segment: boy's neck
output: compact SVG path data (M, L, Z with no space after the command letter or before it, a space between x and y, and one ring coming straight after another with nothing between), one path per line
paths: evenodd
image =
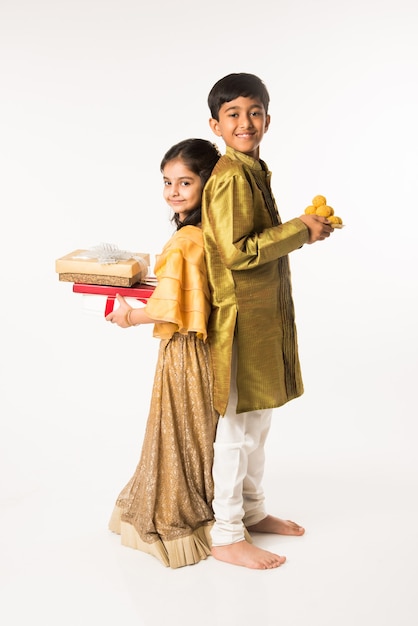
M249 158L254 160L260 162L259 152L260 153L259 148L257 151L257 157L247 154L236 149L230 146L226 145L227 150L233 151L235 153L242 155L247 158Z

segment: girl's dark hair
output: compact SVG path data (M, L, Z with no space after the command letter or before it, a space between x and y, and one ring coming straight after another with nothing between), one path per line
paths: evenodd
M207 140L195 138L191 138L182 141L176 144L169 149L164 156L159 167L162 173L165 166L169 161L176 159L181 159L189 170L200 177L203 187L209 178L214 167L221 155L218 149L214 144ZM201 204L197 208L187 215L182 223L175 212L171 220L177 225L177 230L186 225L198 225L201 221Z
M240 97L251 97L259 99L263 105L267 115L270 98L266 87L262 80L254 74L242 73L232 73L219 80L212 88L208 97L208 103L212 118L219 120L219 109L225 103Z

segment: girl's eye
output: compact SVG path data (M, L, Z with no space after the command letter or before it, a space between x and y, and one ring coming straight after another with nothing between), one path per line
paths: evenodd
M187 181L182 181L181 185L182 184L184 186L188 186L191 184Z
M166 180L162 181L164 182L164 186L168 186L171 185L171 182Z

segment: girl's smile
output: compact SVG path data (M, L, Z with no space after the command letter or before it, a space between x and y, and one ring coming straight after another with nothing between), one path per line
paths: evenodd
M166 163L163 171L164 189L163 196L167 203L178 216L182 222L188 214L198 207L201 201L202 185L200 177L189 169L179 157Z

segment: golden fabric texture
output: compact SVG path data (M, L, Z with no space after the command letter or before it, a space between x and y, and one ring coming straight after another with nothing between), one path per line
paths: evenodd
M214 371L214 402L216 409L222 416L226 411L230 387L230 370L232 343L235 338L238 350L238 398L237 413L277 407L304 393L299 361L288 255L308 241L308 229L300 219L295 218L282 225L270 187L271 175L265 163L227 147L225 155L220 158L203 192L202 209L202 224L209 284L211 292L212 310L208 325L208 337L211 348Z
M211 505L213 497L212 463L213 459L213 448L217 419L212 402L212 376L209 346L192 333L185 335L175 333L171 339L161 340L148 420L140 460L133 476L117 498L116 505L110 524L111 530L122 533L122 543L151 553L159 557L164 564L174 568L192 564L206 557L210 552L209 536L200 528L212 524L213 516ZM141 541L137 542L136 533Z
M151 318L165 321L154 325L154 336L161 338L170 338L175 331L184 334L190 331L197 331L199 338L207 339L207 321L210 311L210 295L207 283L206 268L204 262L202 233L200 228L193 226L185 226L175 233L164 248L155 265L155 274L158 280L156 288L146 306L146 312Z
M210 554L210 527L213 522L212 500L213 496L212 464L213 458L213 445L218 417L213 406L213 382L210 346L193 331L187 332L186 322L192 325L198 319L199 335L206 336L206 321L208 313L200 310L200 304L207 301L203 248L195 245L202 242L201 231L195 227L183 227L173 238L170 245L163 251L156 273L164 276L164 289L156 289L158 296L156 308L150 307L152 311L169 311L172 322L166 329L181 328L182 332L171 332L169 339L161 338L148 418L140 459L135 473L119 495L109 525L111 530L120 534L122 544L144 551L157 557L164 565L175 568L199 562ZM202 284L202 294L192 296L193 305L199 303L199 316L184 314L185 293L192 287L195 268L199 268ZM171 301L176 294L179 300L177 309ZM165 295L170 301L166 309L163 302ZM171 311L175 311L175 317L171 318ZM181 254L187 261L181 262Z

